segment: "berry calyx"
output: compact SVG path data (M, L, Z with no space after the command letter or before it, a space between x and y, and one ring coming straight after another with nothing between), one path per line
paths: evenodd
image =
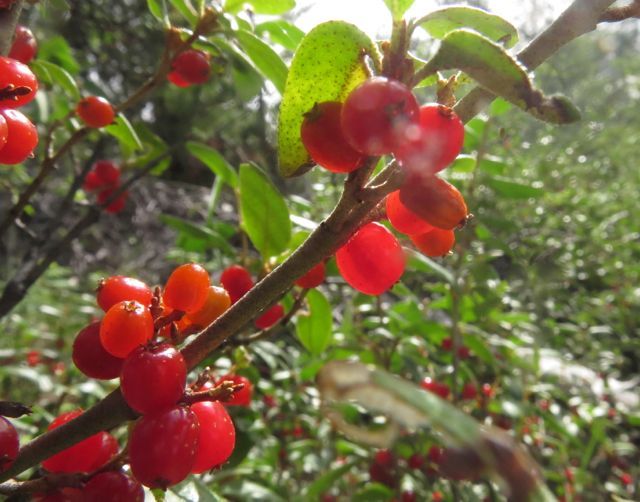
M423 234L410 236L411 240L418 250L419 250L425 255L431 257L442 257L447 255L451 250L455 243L455 236L453 230L446 230L432 227L432 229Z
M33 34L29 28L21 25L17 25L15 31L14 39L8 57L17 60L24 64L27 64L36 57L37 49L37 42Z
M222 287L211 285L208 289L207 297L204 303L200 309L194 312L187 314L187 318L190 323L200 328L206 327L210 324L229 308L231 304L231 299L228 292Z
M149 415L145 415L134 424L129 437L129 453L131 470L136 479L144 485L150 488L160 488L164 489L180 482L191 472L198 449L199 432L200 426L197 416L191 409L179 406Z
M371 295L379 295L391 288L402 276L405 266L405 256L401 246L394 235L386 227L374 221L363 226L336 252L336 261L340 273L347 283L360 292Z
M92 378L108 380L119 377L124 360L120 358L115 357L105 350L100 340L100 322L96 321L83 328L77 335L73 344L72 359L77 368L84 374Z
M0 114L6 123L6 142L4 146L0 151L0 164L5 164L12 165L21 163L30 156L38 143L38 135L37 130L33 123L23 114L19 110L5 109L0 109Z
M98 286L96 298L98 304L105 313L114 305L119 302L129 300L134 300L146 306L150 305L153 294L151 288L142 281L135 278L118 275L101 280Z
M115 113L113 108L109 101L102 97L94 96L90 96L81 100L76 107L76 113L85 125L92 128L102 128L112 123L115 118Z
M18 434L14 426L6 419L0 416L0 473L10 467L17 455L19 450L19 439Z
M284 315L284 307L280 304L276 304L268 309L255 320L255 324L258 329L267 329L271 327L277 323Z
M203 51L193 49L189 49L176 56L172 62L172 70L170 74L169 80L180 87L185 87L189 85L201 84L207 81L211 72L211 67L208 54Z
M349 145L342 131L341 121L342 103L333 101L329 101L315 104L311 111L305 114L301 129L301 136L302 142L313 161L322 167L332 172L339 173L348 173L358 168L362 163L364 156Z
M225 375L216 382L216 385L220 385L223 382L230 381L235 385L243 385L243 388L234 392L232 396L227 400L223 402L223 404L233 406L240 406L249 407L252 398L253 386L252 382L246 377L239 375Z
M15 59L0 56L0 91L4 94L11 96L7 99L0 99L0 108L17 108L25 105L33 100L38 89L38 83L35 75L28 66Z
M178 266L171 274L166 283L163 293L163 300L166 305L171 308L189 313L198 311L205 303L209 294L210 280L208 272L200 265L193 263Z
M404 141L404 131L408 126L417 122L419 117L419 107L415 97L405 85L398 81L388 79L384 77L375 77L367 80L354 89L347 98L343 106L341 118L342 129L347 142L356 150L366 155L382 155L390 153L395 150L400 141Z
M414 235L423 234L433 229L434 227L422 219L412 211L405 206L400 199L400 191L396 190L388 195L385 202L387 216L392 226L398 231L410 236Z
M190 407L197 416L200 424L198 447L194 463L191 472L200 473L207 471L224 463L231 455L234 449L236 436L234 424L224 406L218 401L211 402L197 402Z
M143 488L141 484L121 471L107 471L96 474L89 480L82 491L82 500L91 501L91 500L105 502L143 502L145 497Z
M121 390L128 405L136 411L142 414L154 413L174 406L183 395L186 382L186 365L182 354L171 345L164 343L157 345L147 345L136 348L126 359L123 364L120 378Z
M315 288L324 282L326 274L326 267L325 262L320 262L311 269L304 275L295 281L295 284L300 287L307 289Z
M123 301L115 304L106 313L101 323L100 330L100 339L105 350L116 357L125 358L137 347L145 343L153 336L154 328L154 321L148 307L136 301Z
M221 284L228 291L232 303L236 302L254 286L253 280L248 270L239 265L233 265L226 268L222 273L220 279Z

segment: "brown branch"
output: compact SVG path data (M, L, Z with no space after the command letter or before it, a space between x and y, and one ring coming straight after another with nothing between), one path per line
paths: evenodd
M605 10L599 18L598 23L613 22L618 22L633 18L640 18L640 0L634 0L633 3L619 7L611 7Z
M18 0L11 8L1 11L0 12L0 55L7 55L11 47L18 19L22 9L23 4L23 0Z

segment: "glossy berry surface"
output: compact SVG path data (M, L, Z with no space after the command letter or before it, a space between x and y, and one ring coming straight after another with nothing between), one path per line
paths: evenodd
M106 312L115 304L127 300L134 300L146 306L150 305L153 293L150 287L142 281L135 278L117 275L102 279L98 285L96 298L98 304L102 310Z
M0 416L0 473L10 467L17 455L19 450L19 439L18 434L14 426L6 419Z
M419 106L412 92L402 83L382 77L375 77L367 80L354 89L347 98L343 106L341 118L342 130L349 144L356 150L366 155L382 155L390 153L398 146L398 142L404 138L404 131L408 126L417 122L419 115Z
M400 193L398 189L388 195L385 202L387 216L392 226L398 231L407 235L412 235L423 234L433 229L434 227L407 208L400 199Z
M4 109L0 109L0 114L4 119L6 123L6 143L0 151L0 164L5 164L12 165L21 163L31 155L38 143L38 135L37 130L33 123L23 114L19 110Z
M104 207L105 211L112 214L116 214L120 212L124 209L128 195L128 191L123 191ZM97 199L98 204L102 205L106 203L118 189L118 187L112 187L114 188L109 188L99 191Z
M371 295L378 295L388 290L398 281L404 272L405 264L405 256L401 246L393 234L381 224L375 222L364 225L353 235L349 241L336 252L336 261L340 273L347 283L360 292Z
M89 480L82 491L82 499L86 501L117 502L143 502L145 497L143 488L141 484L121 471L107 471L96 474Z
M112 306L106 313L101 323L100 330L100 339L105 350L116 357L125 358L137 347L145 343L153 336L154 324L153 318L148 308L137 301L122 301Z
M163 294L163 300L166 305L171 308L189 313L198 311L205 303L209 294L210 280L208 272L202 266L193 263L189 263L177 267L171 274L166 283Z
M417 249L427 256L432 257L441 257L447 255L451 250L455 243L455 236L453 230L446 230L438 228L434 228L426 233L418 235L414 235L410 237Z
M415 175L407 177L400 190L400 199L403 204L421 218L435 227L447 230L451 230L465 224L468 214L467 207L463 197L456 187L444 180L436 176L428 176Z
M329 101L316 104L305 116L301 128L301 136L302 142L313 161L330 171L338 173L348 173L358 168L364 159L363 155L351 147L346 140L342 131L341 121L342 103L333 101Z
M180 87L185 87L185 83L188 85L201 84L207 81L211 72L209 57L205 52L193 49L189 49L179 54L172 62L172 73L174 76L170 81Z
M178 87L183 88L189 87L191 84L182 78L180 74L176 71L172 71L167 74L167 78L169 82L170 82Z
M131 408L142 414L154 413L174 406L184 394L187 370L183 356L176 348L169 344L165 343L157 345L147 345L136 348L126 359L123 365L120 380L122 394Z
M6 120L3 115L0 115L0 150L4 147L7 141L8 133L8 128Z
M446 106L437 104L429 104L421 107L419 122L405 129L405 137L394 153L400 164L406 171L427 174L435 174L450 165L461 152L464 140L464 125L452 109Z
M197 454L191 472L200 473L207 471L224 463L231 455L234 449L236 436L234 424L224 406L218 401L205 402L194 403L191 407L192 411L197 415L200 426Z
M421 383L421 387L426 390L437 395L443 399L446 399L450 393L450 389L448 385L434 380L429 377L425 377Z
M231 303L231 299L227 291L222 287L211 285L208 289L207 297L202 307L195 312L190 313L186 316L191 324L201 328L209 325L230 307Z
M75 365L82 373L92 378L108 380L119 377L122 366L124 360L113 356L104 349L100 340L100 322L98 321L90 324L81 330L77 335L73 343L72 358Z
M215 384L218 385L225 381L230 381L237 385L243 385L243 388L235 392L230 399L223 402L224 405L239 406L249 406L251 402L253 390L253 383L247 378L240 375L225 375L219 379Z
M236 302L254 286L253 280L248 270L239 265L233 265L227 268L221 273L220 281L223 286L229 293L232 303Z
M16 27L14 39L8 57L19 61L24 64L27 64L36 57L37 49L37 42L33 34L29 28L18 24Z
M143 416L134 425L129 436L129 453L131 470L135 478L144 485L151 488L166 488L180 482L190 473L194 463L198 448L199 432L200 427L197 416L193 411L185 407L174 407L158 413Z
M114 456L117 452L117 443L113 437L107 432L100 432L56 454L42 462L42 466L50 472L59 473L90 472L100 467ZM82 410L74 410L60 415L50 424L47 430L53 430L68 422L82 414Z
M296 285L303 288L314 288L318 286L324 282L326 275L326 267L325 262L321 262L316 265L304 275L295 281Z
M90 96L81 100L76 107L76 112L79 117L86 126L94 128L100 128L111 124L115 118L115 113L113 108L109 101L102 97L94 96Z
M280 304L276 304L268 309L255 320L255 324L258 329L267 329L271 327L277 323L284 315L284 307Z
M17 108L25 105L33 100L38 89L38 83L35 75L28 66L15 59L0 56L0 91L9 88L26 88L23 93L19 93L10 99L4 99L0 101L0 108Z

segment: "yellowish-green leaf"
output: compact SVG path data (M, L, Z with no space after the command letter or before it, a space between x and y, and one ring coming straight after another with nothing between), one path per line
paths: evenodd
M325 350L332 340L332 308L329 302L321 292L315 289L311 289L307 294L307 300L309 308L309 313L298 315L296 325L296 332L300 341L309 352L314 355L320 355Z

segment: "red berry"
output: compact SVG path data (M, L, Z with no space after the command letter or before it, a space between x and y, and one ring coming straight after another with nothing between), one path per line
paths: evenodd
M172 71L167 74L167 78L170 82L179 87L184 88L189 87L191 84L185 80L183 78L179 73L175 71Z
M408 458L407 464L410 468L416 470L420 470L424 467L425 463L425 457L417 453L415 453Z
M163 294L163 301L170 308L186 312L197 312L205 303L209 294L210 280L208 272L202 266L193 263L189 263L177 267L171 274L166 283Z
M23 93L15 93L10 99L4 99L0 101L0 108L18 108L28 103L33 100L38 89L38 83L35 75L28 66L15 59L0 56L0 91L7 89L18 88L26 88Z
M434 227L422 219L406 207L400 200L400 193L399 190L389 194L386 199L386 212L390 223L396 230L407 235L414 235L423 234L432 230Z
M462 399L471 400L475 399L476 398L478 394L476 385L472 383L468 383L466 384L465 384L462 390L461 395Z
M30 156L38 143L38 135L37 130L33 123L23 114L19 110L4 109L0 109L0 115L4 118L7 128L6 143L0 151L0 164L5 164L12 165L21 163Z
M379 465L385 467L390 468L395 465L395 458L393 454L390 450L386 449L382 449L377 451L374 456L374 462Z
M93 165L92 169L104 185L117 185L120 180L120 174L121 174L119 166L112 162L107 160L100 160Z
M95 171L91 170L87 174L84 180L83 185L83 189L88 192L94 191L102 187L104 182L100 179Z
M105 207L104 210L109 213L116 214L120 212L124 209L128 195L128 191L124 191ZM102 205L105 204L118 189L118 186L112 188L108 188L100 191L97 198L98 204Z
M230 381L237 385L243 385L243 388L235 392L229 400L222 402L226 405L249 407L251 401L253 390L253 383L247 378L240 375L225 375L219 379L215 384L218 385L225 381Z
M129 453L131 470L136 479L147 487L164 489L181 481L189 474L192 468L197 454L200 426L196 414L187 407L174 407L158 413L143 416L134 424L129 437Z
M42 356L39 350L31 350L27 352L26 357L26 361L29 367L34 367L36 366L42 362Z
M404 136L403 130L411 124L417 122L419 117L419 107L415 97L409 89L400 82L381 77L374 77L364 82L354 89L347 98L343 107L341 118L343 132L349 144L356 150L367 155L383 155L394 151Z
M92 378L108 380L119 377L123 362L123 359L115 357L109 353L104 349L100 340L100 322L98 321L90 324L81 330L75 338L73 345L72 359L77 368L84 374Z
M153 336L154 328L153 318L148 308L137 301L123 301L115 304L106 313L101 323L100 330L100 339L105 350L116 357L125 358L137 347L145 343Z
M27 64L34 59L37 52L37 42L33 34L29 28L21 25L16 25L15 36L8 57L19 61L24 64Z
M448 385L435 381L429 377L426 377L421 383L422 388L441 397L442 399L446 399L449 396L450 390Z
M231 299L232 303L236 302L254 286L253 280L249 272L243 267L239 265L232 265L224 270L221 275L220 281L223 286L228 292Z
M377 295L381 294L393 286L403 274L405 266L405 256L401 246L393 234L381 224L373 222L363 226L336 252L336 259L338 268L345 281L358 291L371 295Z
M448 337L448 338L443 339L441 343L441 348L444 350L448 351L452 350L453 345L453 341L452 338Z
M146 346L141 346L131 352L123 364L121 375L121 390L124 397L131 408L142 414L154 413L174 406L184 394L187 373L185 361L181 353L168 343Z
M452 249L455 243L455 236L453 230L448 230L432 227L432 229L424 234L410 236L411 240L418 250L427 256L435 258L446 256Z
M377 463L372 463L369 468L369 474L372 481L383 484L390 487L395 487L398 481L397 475L394 469L391 469Z
M466 346L462 346L458 348L457 353L459 359L467 359L470 357L471 353L470 349Z
M212 285L208 289L207 297L202 307L195 312L189 313L186 317L191 324L201 328L206 327L226 311L231 306L231 300L229 294L224 288Z
M284 307L280 304L276 304L268 309L261 315L255 320L255 324L258 329L268 329L279 321L284 315Z
M4 116L0 115L0 150L4 147L7 141L8 135L8 129L7 122Z
M306 113L301 128L301 136L302 142L312 159L319 165L330 171L338 173L348 173L358 168L364 160L364 156L352 148L346 140L342 131L341 121L342 103L331 101L316 103L312 110Z
M417 496L415 492L407 490L404 490L401 494L401 502L416 502L417 500Z
M464 125L452 109L446 106L437 104L429 104L421 107L419 123L413 124L405 129L405 137L394 153L403 168L410 172L434 174L440 171L453 162L462 149L464 138Z
M633 478L631 474L627 472L623 472L620 476L620 480L623 485L628 486L633 484Z
M142 485L132 478L121 471L107 471L96 474L89 480L82 491L83 500L87 501L116 502L143 502L145 497Z
M320 262L311 269L305 274L296 280L295 283L297 286L308 289L317 287L324 282L326 273L326 266L324 262Z
M102 466L114 456L117 452L117 441L108 433L103 431L93 435L66 449L50 457L41 463L47 471L59 473L90 472ZM50 424L47 430L52 430L68 422L82 414L82 410L74 410L60 415Z
M484 385L483 383L481 390L482 390L482 394L486 397L489 398L493 396L493 390L491 385L487 383L485 383Z
M468 213L465 201L458 189L446 181L436 176L409 175L400 190L400 199L404 205L421 218L437 228L451 230L462 225L466 222Z
M19 450L19 439L17 431L11 423L5 418L0 416L0 473L10 467L17 455Z
M442 502L444 499L442 492L438 491L434 491L432 494L432 502Z
M443 453L443 449L437 446L431 446L429 450L427 455L430 462L435 464L439 464L442 458Z
M172 63L172 73L179 77L179 82L183 82L189 84L201 84L207 81L210 75L211 69L208 54L202 51L193 49L189 49L181 53L175 57ZM169 79L174 83L175 77L174 80Z
M113 108L109 101L102 97L94 96L90 96L81 100L76 107L76 113L86 126L93 128L100 128L111 124L115 118L115 113Z
M211 402L198 402L191 406L192 411L197 415L200 426L198 448L194 464L190 471L194 473L201 473L223 464L231 455L234 449L236 436L234 424L224 406L218 401Z
M16 1L17 0L0 0L0 9L9 9Z
M138 279L124 276L116 275L101 280L97 289L97 302L101 309L106 313L114 304L127 300L134 300L146 306L150 306L153 294L151 288L143 282Z

